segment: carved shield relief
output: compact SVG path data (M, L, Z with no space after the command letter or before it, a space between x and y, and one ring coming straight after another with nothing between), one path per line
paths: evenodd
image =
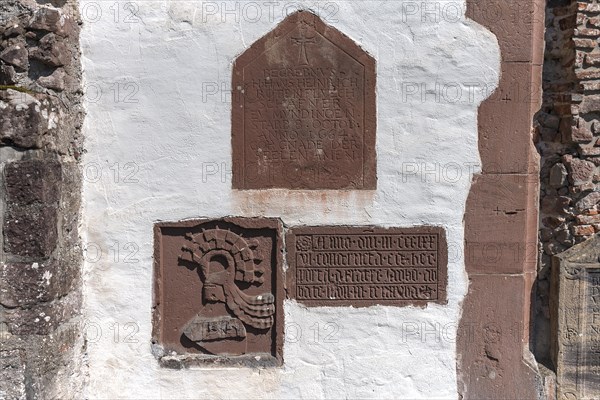
M281 365L283 315L282 310L283 292L281 226L278 220L262 219L226 218L217 220L202 220L157 224L155 228L156 251L155 258L155 295L154 328L155 351L163 365L178 367L208 362L247 365Z

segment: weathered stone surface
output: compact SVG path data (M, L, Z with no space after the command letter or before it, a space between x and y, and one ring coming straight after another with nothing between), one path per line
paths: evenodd
M20 24L20 21L16 18L12 19L14 20L8 22L5 26L5 28L2 34L6 38L23 36L26 32L24 27Z
M573 227L573 234L577 236L586 236L593 235L595 232L594 227L590 225L578 225Z
M591 69L576 69L575 74L577 78L582 80L589 79L596 79L600 78L600 70L598 69L593 68Z
M280 365L282 361L283 333L283 306L284 288L282 262L283 242L281 221L274 219L250 218L226 218L215 220L202 220L155 224L155 271L154 352L163 366L178 368L207 363L216 363L230 365Z
M11 85L17 82L17 75L15 70L13 66L7 65L2 64L1 66L0 64L0 85Z
M52 301L61 296L67 294L74 279L79 276L76 266L71 265L63 260L59 261L52 261L41 263L4 263L0 264L0 287L4 288L0 292L0 305L10 308L21 307L29 307L39 303Z
M380 304L396 306L416 305L424 306L430 303L446 304L447 268L447 247L444 229L433 227L402 228L353 227L319 226L292 228L286 238L288 268L287 275L287 285L290 297L307 306L349 306L360 307Z
M492 398L533 400L538 399L538 387L535 370L523 360L523 350L527 345L527 338L524 334L528 319L524 312L524 302L529 288L523 276L510 276L478 275L470 282L468 295L463 308L463 319L458 330L459 344L458 354L462 354L462 362L459 361L460 375L459 386L465 398L472 399ZM481 397L481 393L503 393L497 397ZM468 364L463 361L470 359Z
M559 188L567 183L567 170L565 166L561 163L557 163L552 167L550 171L549 182L550 186L555 188Z
M534 233L536 229L535 197L534 192L537 188L535 181L532 177L524 175L483 175L475 177L473 185L467 201L467 208L469 212L465 217L465 260L471 273L491 274L506 273L513 274L523 271L530 271L535 268L537 257L537 240ZM559 207L556 198L551 207Z
M591 162L575 158L572 158L566 163L569 170L569 176L570 180L573 185L578 186L591 181L593 175L595 170L596 170L596 166Z
M595 66L600 66L600 54L598 53L594 53L596 54L586 54L585 61L586 59L586 63Z
M586 4L586 3L582 1L577 1L578 10L583 11L585 11L591 13L600 13L600 4Z
M576 48L591 49L593 49L596 45L597 41L592 39L575 38L574 37L573 42Z
M482 163L482 175L475 177L467 201L465 215L465 262L470 281L468 293L464 300L457 341L459 397L466 400L496 398L539 399L536 371L527 363L530 356L527 347L529 336L531 287L537 262L538 250L537 234L539 179L537 155L532 142L532 120L541 103L541 67L543 58L544 2L536 0L527 2L498 0L485 1L467 0L467 16L490 29L498 38L502 61L501 81L493 96L480 104L478 116L479 146ZM553 147L549 146L542 151L551 151ZM488 12L495 9L493 18ZM548 134L552 138L559 136Z
M537 163L532 158L534 151L532 141L532 122L533 110L538 108L537 104L541 98L539 90L532 81L533 77L542 71L537 67L522 63L502 63L501 80L493 96L485 100L479 107L478 128L481 133L478 145L482 161L482 168L485 173L529 173ZM510 114L510 118L505 117Z
M548 128L554 129L558 129L559 127L560 121L560 117L551 114L545 113L540 113L539 120L540 124Z
M600 398L600 236L596 235L584 242L554 257L552 265L552 289L551 298L552 356L557 375L558 396L562 399L573 399L590 400Z
M5 49L0 53L0 59L7 63L12 65L22 71L28 70L29 61L28 63L28 52L24 45L24 43L22 44L16 44Z
M582 224L593 224L600 223L600 214L596 214L594 215L580 215L576 216L576 219L577 223Z
M233 188L240 189L281 188L302 189L376 189L375 131L376 127L375 94L375 60L347 37L332 27L324 24L319 17L308 11L293 13L272 31L256 42L236 60L233 68L232 125L233 147Z
M49 7L40 7L34 14L29 24L28 28L31 29L53 32L62 36L67 36L73 33L73 29L72 20L64 14L60 9Z
M27 308L17 308L5 310L4 315L5 322L11 335L48 335L58 328L63 322L68 321L78 314L81 304L80 294L75 292L69 295L47 303L39 303Z
M37 82L42 86L51 89L58 91L63 91L65 87L65 82L67 78L66 74L62 68L57 68L51 75L39 78Z
M25 257L46 258L50 256L56 247L58 236L57 224L58 220L57 213L57 207L53 206L39 205L34 205L26 207L10 207L5 216L3 231L4 235L4 243L6 252Z
M80 181L76 161L81 150L80 124L82 117L81 93L78 82L79 72L78 30L71 16L79 16L75 2L63 0L24 1L20 0L1 0L0 5L0 85L9 87L0 89L0 146L3 154L22 161L13 162L0 157L0 210L2 214L0 268L0 398L44 399L49 398L80 398L82 381L80 373L85 359L82 339L73 320L80 310L80 286L73 283L78 279L81 256L77 227L79 213ZM65 6L62 10L40 6L42 2ZM69 65L64 69L53 70L52 65ZM59 98L53 91L66 92Z
M467 0L467 17L477 21L492 31L498 38L503 60L509 62L529 62L540 65L543 61L543 30L544 10L543 2L537 1L530 1L524 2L517 0L490 0L486 1L476 0Z
M600 192L592 192L584 197L578 201L577 202L575 206L576 206L577 210L582 211L589 209L596 206L600 201Z
M29 160L24 160L8 163L5 168L4 174L6 189L6 202L11 206L25 206L37 203L47 205L55 204L59 200L61 185L60 187L62 169L59 161L55 159L33 159Z
M19 349L9 350L4 350L0 349L0 360L2 360L0 367L0 397L8 399L26 400L25 379L25 361L23 355L23 351Z
M600 36L600 30L591 28L584 28L580 27L575 30L575 35L579 36L596 37Z
M595 112L600 112L600 96L586 96L583 101L580 105L579 108L579 112L582 114L590 113Z
M40 113L40 102L35 98L28 94L9 89L6 91L0 91L0 133L0 144L11 145L24 148L34 148L41 146L41 137L47 130Z
M589 127L585 123L585 122L579 119L577 126L573 126L571 132L571 141L578 143L588 143L593 140L593 135Z
M38 60L51 67L60 67L68 64L71 57L68 48L62 39L53 33L49 33L39 40L38 47L34 47L29 50L29 55L33 58Z

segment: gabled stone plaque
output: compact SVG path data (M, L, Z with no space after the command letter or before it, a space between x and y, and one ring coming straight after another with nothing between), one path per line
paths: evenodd
M302 11L291 15L237 58L233 67L232 124L233 168L233 188L239 189L289 188L294 189L376 189L375 129L376 125L375 96L375 60L349 38L332 27L327 25L313 13Z
M553 258L551 302L552 352L553 360L556 369L559 400L600 400L600 236L597 235Z
M286 237L288 267L287 278L289 296L308 306L353 306L390 305L399 306L412 305L423 306L429 303L446 304L447 270L447 246L444 229L435 227L401 228L323 226L293 228Z
M177 368L210 363L220 365L273 366L282 364L283 326L282 226L280 220L256 218L225 218L214 220L200 220L155 224L155 298L153 331L154 351L162 366Z

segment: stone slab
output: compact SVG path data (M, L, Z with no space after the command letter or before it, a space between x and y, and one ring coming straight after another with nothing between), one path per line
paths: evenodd
M551 300L550 299L552 336L551 351L557 375L558 398L566 400L588 400L600 398L600 236L596 236L560 254L553 257Z
M508 62L527 62L539 65L543 64L543 31L545 16L545 3L541 0L532 0L525 2L518 0L467 0L467 17L485 26L497 36L503 61Z
M348 37L325 23L312 12L303 11L292 14L273 30L256 42L236 60L233 68L232 89L233 188L240 189L287 188L292 189L376 189L376 175L375 132L376 128L375 82L375 60Z
M307 306L347 306L362 307L380 304L398 306L413 305L424 306L430 303L446 304L447 268L447 245L444 229L436 227L398 228L331 226L293 227L286 236L287 257L289 268L287 272L288 296Z
M535 271L538 252L537 227L537 194L538 188L537 175L516 175L484 174L474 176L472 187L467 200L467 212L465 216L465 257L467 272L491 274L504 273L508 274Z
M155 225L155 294L153 336L154 352L162 366L177 368L208 364L232 366L276 366L282 364L283 328L283 310L282 305L284 294L282 259L282 223L277 219L255 218L222 218L159 223Z
M525 63L505 63L501 63L501 77L498 88L480 105L478 113L479 147L482 163L483 173L496 173L503 174L516 173L523 174L535 172L539 163L534 148L532 136L532 122L534 114L539 110L541 103L541 67Z
M457 367L459 390L463 399L505 399L538 400L540 391L535 370L524 360L523 353L528 344L527 339L528 322L525 318L526 297L530 295L530 285L524 275L488 275L470 274L469 291L464 303L462 317L457 333L457 348L459 356Z
M36 203L47 204L56 204L60 197L62 166L58 160L52 159L30 159L11 162L6 165L4 172L6 191L6 200L8 204L17 204L21 207Z

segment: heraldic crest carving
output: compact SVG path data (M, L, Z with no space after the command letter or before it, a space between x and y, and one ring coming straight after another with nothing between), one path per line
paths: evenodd
M153 351L162 366L170 368L183 368L208 365L265 367L282 365L284 316L283 311L283 300L285 296L283 262L283 223L277 218L224 217L215 219L202 219L155 223L155 274L153 316Z
M273 325L275 309L275 296L268 292L251 296L242 290L250 285L261 286L264 281L264 269L260 264L264 261L255 251L260 243L254 239L245 239L240 235L229 230L217 228L186 234L187 244L183 247L179 259L187 265L195 265L203 282L202 299L205 308L187 323L183 330L183 335L200 346L207 349L212 341L226 339L243 339L247 336L246 327L262 330L268 329ZM214 316L214 307L219 304L226 305L221 316ZM205 313L206 308L210 308L211 312Z

